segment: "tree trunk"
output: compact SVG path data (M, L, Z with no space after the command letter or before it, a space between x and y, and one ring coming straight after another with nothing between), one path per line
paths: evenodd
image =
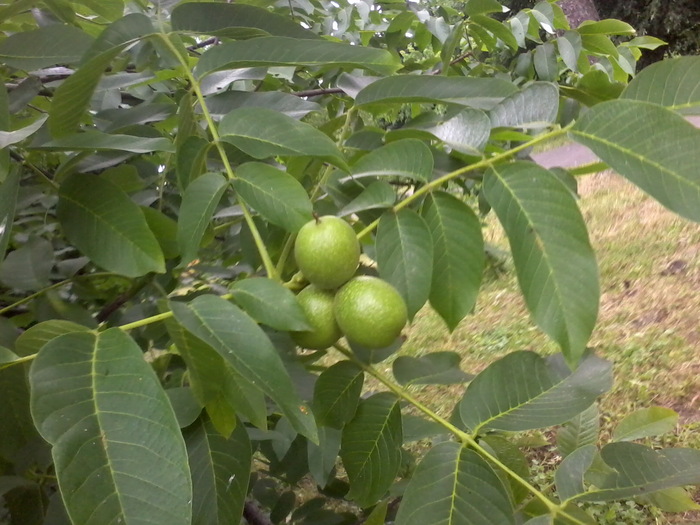
M600 18L593 0L561 0L559 3L562 9L566 15L572 28L577 28L584 20L599 20Z

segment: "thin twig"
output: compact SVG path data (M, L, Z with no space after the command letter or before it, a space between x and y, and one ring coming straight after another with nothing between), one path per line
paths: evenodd
M300 97L311 97L323 95L328 94L345 94L344 90L340 88L328 88L326 89L315 89L290 93L295 96Z

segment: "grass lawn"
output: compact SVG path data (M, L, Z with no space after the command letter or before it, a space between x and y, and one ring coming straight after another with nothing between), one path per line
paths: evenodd
M598 325L590 342L598 354L614 362L616 382L614 388L601 402L603 439L623 416L638 408L653 406L671 407L680 414L679 424L675 432L655 439L651 444L700 448L700 264L700 226L675 216L621 178L610 172L580 178L581 206L599 262L602 293ZM410 336L401 353L419 356L425 350L453 350L463 355L462 368L469 372L478 371L498 357L515 350L532 349L545 353L556 351L556 347L531 323L519 292L511 267L505 275L484 284L475 316L467 317L451 335L441 320L429 307L419 313L410 330ZM643 512L632 502L597 507L601 524L690 523L700 524L700 512L661 515L658 511ZM421 398L444 416L449 414L464 386L425 388L420 391ZM547 446L531 450L540 463L536 481L546 484L551 481L547 467L557 464L556 450ZM507 247L500 229L490 223L485 230L486 240L498 246ZM695 499L700 502L700 492L695 492Z

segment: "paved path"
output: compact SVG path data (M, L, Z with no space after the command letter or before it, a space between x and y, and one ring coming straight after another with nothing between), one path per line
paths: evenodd
M533 160L539 164L547 168L558 167L571 168L595 162L599 159L586 147L576 143L572 143L554 149L532 155ZM700 116L687 117L695 126L700 128Z

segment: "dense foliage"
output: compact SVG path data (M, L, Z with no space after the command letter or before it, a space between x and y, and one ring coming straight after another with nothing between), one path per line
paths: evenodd
M0 522L15 524L233 524L243 517L249 524L589 524L586 503L633 498L687 509L691 501L682 486L700 483L700 450L651 448L642 440L672 430L678 417L670 410L651 406L622 420L606 442L599 442L596 401L612 384L611 364L586 348L597 317L599 292L596 261L575 196L576 176L611 167L681 216L700 222L700 133L682 115L700 113L700 57L681 57L635 72L642 51L662 44L613 19L571 27L555 1L511 13L496 0L468 0L463 8L400 2L289 0L270 7L266 2L205 2L94 0L19 0L0 5L0 51L4 88L0 88L0 281L3 285L0 313ZM562 353L546 357L523 349L498 360L473 377L461 370L456 352L402 355L403 336L378 350L343 340L327 349L304 350L293 343L312 326L295 294L308 284L294 260L295 233L324 214L340 217L354 229L363 249L357 273L375 275L398 291L410 320L428 303L452 330L474 310L486 261L481 217L493 212L507 234L520 287L535 324L557 343ZM519 432L552 427L561 458L552 487L541 490L532 483L527 459L514 438ZM533 146L564 135L594 150L602 162L568 171L543 169L528 158ZM465 385L447 420L419 399L423 385Z

